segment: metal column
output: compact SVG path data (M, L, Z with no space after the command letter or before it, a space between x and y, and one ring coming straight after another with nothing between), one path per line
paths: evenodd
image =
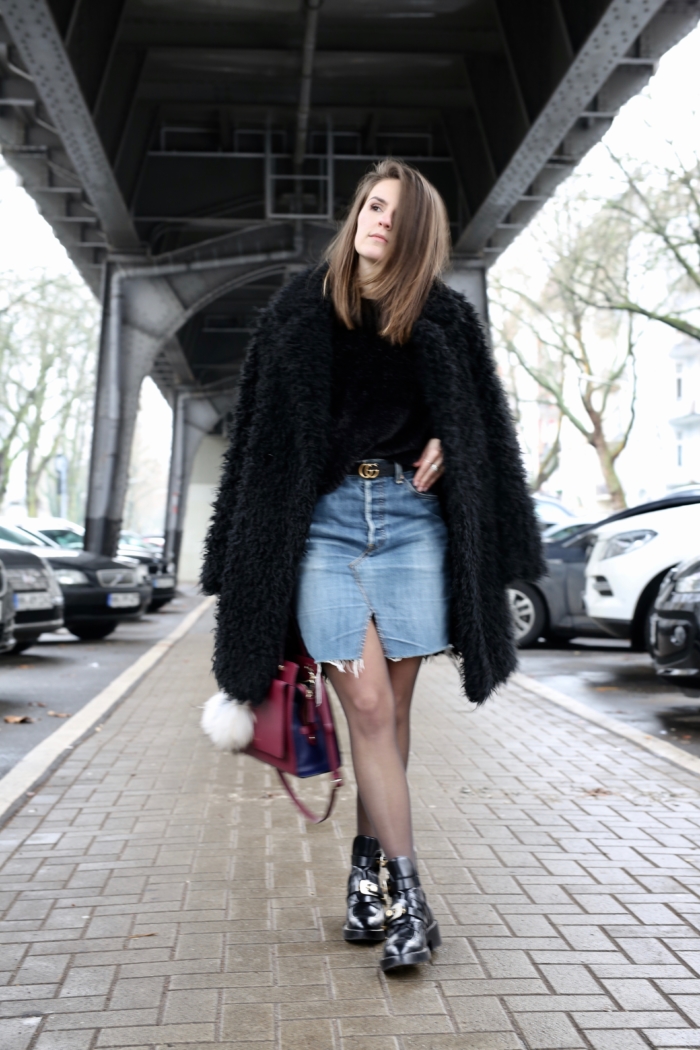
M485 263L480 260L455 256L452 260L451 266L444 276L447 284L464 295L474 307L486 331L489 331L488 295L486 269Z
M177 391L174 408L172 446L166 511L165 530L164 561L166 565L174 560L177 572L187 501L187 491L195 456L204 436L210 432L219 420L220 414L207 397L185 389Z

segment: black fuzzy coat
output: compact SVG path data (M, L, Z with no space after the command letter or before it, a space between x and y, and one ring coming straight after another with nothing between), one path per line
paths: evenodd
M221 689L239 701L261 702L278 665L283 647L297 572L314 509L329 442L332 359L332 306L322 293L323 269L316 268L296 276L262 313L245 362L231 440L207 538L202 584L206 593L220 595L213 669ZM460 294L436 282L412 334L436 437L442 441L445 467L442 501L448 529L451 600L451 642L460 661L464 688L469 700L480 703L516 668L516 656L505 588L514 579L534 580L544 572L539 531L507 402L474 309Z

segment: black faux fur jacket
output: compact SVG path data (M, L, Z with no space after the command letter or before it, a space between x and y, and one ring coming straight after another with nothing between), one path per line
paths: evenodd
M332 353L332 306L322 291L324 268L314 268L295 277L261 314L244 366L231 440L208 534L201 585L207 594L220 594L213 668L221 689L240 702L261 702L280 662L297 572L312 517L329 442ZM443 506L448 529L451 595L451 642L460 662L466 696L479 704L513 671L517 663L505 586L516 579L534 580L544 572L539 533L508 405L474 309L460 294L438 282L433 288L413 332L426 399L444 455Z

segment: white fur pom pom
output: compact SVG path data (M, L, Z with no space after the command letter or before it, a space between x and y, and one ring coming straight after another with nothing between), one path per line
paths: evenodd
M216 747L222 750L239 751L245 749L253 739L255 717L249 704L240 704L223 692L218 692L205 702L200 725L203 730L210 738Z

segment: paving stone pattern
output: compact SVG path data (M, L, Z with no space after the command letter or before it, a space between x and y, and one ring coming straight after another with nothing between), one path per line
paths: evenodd
M346 945L341 939L346 868L353 829L353 794L347 786L333 821L309 827L295 813L270 772L250 759L216 754L198 729L199 707L210 692L211 619L207 616L176 646L98 733L85 740L1 831L0 1046L4 1050L92 1050L98 1048L265 1050L554 1050L700 1047L700 782L692 774L513 686L475 713L460 697L455 669L443 658L425 666L416 699L411 776L423 880L441 923L445 946L420 970L386 978L376 968L381 948ZM325 785L310 782L305 796L320 804Z

